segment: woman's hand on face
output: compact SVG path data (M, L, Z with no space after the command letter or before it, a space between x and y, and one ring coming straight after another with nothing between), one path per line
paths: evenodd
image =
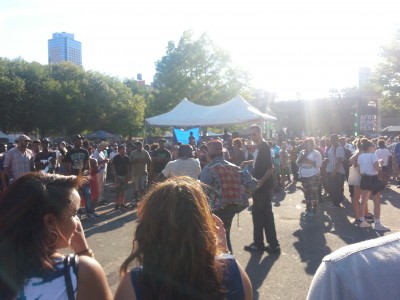
M79 253L89 248L88 244L86 240L83 228L81 222L77 216L77 226L72 236L71 241L71 248L76 252L74 253Z
M217 216L213 214L213 217L215 221L216 225L216 230L217 236L218 242L217 240L218 245L218 249L222 251L223 252L229 252L226 239L226 233L224 225L221 219Z

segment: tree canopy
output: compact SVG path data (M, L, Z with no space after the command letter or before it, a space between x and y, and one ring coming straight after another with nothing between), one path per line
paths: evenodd
M219 104L228 100L243 91L249 88L249 81L250 77L248 73L233 66L229 54L215 45L206 33L195 40L191 31L184 32L177 46L172 40L168 44L166 53L160 60L156 62L156 73L154 77L153 85L156 91L150 112L154 115L166 112L176 106L182 99L186 98L195 103L203 105L212 105Z
M375 82L382 93L383 97L381 103L381 109L388 115L398 115L400 112L400 29L398 29L393 40L391 44L383 47L381 55L383 59L379 65L376 71L376 77Z
M67 63L44 65L34 62L29 63L20 58L14 59L0 58L0 104L1 110L0 129L6 132L23 132L27 133L38 132L40 136L68 135L73 133L103 129L121 135L142 135L145 118L169 111L180 101L185 98L202 105L215 105L226 101L239 94L248 93L250 76L247 72L234 66L228 53L215 45L206 33L195 39L191 31L183 33L177 45L173 41L169 42L164 56L156 62L156 71L152 88L145 86L132 79L121 80L95 71L85 71L82 67Z
M151 99L150 94L139 87L137 82L127 80L123 82L116 78L91 71L85 71L80 67L67 63L51 65L41 65L35 62L29 63L19 58L12 60L0 58L0 104L1 109L0 129L6 132L19 131L28 133L39 130L40 136L51 135L62 135L85 131L103 129L123 135L136 135L142 132L147 98Z

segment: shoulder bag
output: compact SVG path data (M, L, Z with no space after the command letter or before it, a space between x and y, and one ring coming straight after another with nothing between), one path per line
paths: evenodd
M73 289L70 271L71 266L73 270L73 271L77 277L79 259L78 255L74 254L69 254L71 255L66 256L63 262L64 268L64 273L66 288L67 292L68 300L75 300L74 290Z

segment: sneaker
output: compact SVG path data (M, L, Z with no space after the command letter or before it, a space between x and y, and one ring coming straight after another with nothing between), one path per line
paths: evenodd
M244 250L247 251L253 252L256 251L263 251L265 250L264 246L258 246L254 243L252 243L252 244L244 246Z
M118 205L115 205L115 209L114 207L115 210L119 210L120 206L121 205L116 204Z
M96 221L97 218L91 213L89 213L88 215L87 213L87 218L91 221Z
M378 231L390 231L390 228L387 227L380 223L375 223L374 229Z
M276 253L276 254L281 252L280 246L279 245L277 246L273 246L269 245L265 247L265 251L269 253Z
M353 223L354 224L357 226L358 226L363 222L361 220L357 219L355 219Z
M359 227L362 228L367 228L371 227L370 223L369 223L364 220L365 221L361 221L359 224Z
M120 208L127 210L130 208L126 205L124 204L123 203L122 205L121 203Z
M374 222L375 221L374 216L373 214L369 213L369 214L365 216L365 220L368 222Z

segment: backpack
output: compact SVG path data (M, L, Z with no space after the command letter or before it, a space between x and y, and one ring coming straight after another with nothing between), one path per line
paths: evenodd
M349 169L350 165L350 159L352 156L352 152L348 149L340 145L337 145L334 150L334 154L336 155L336 150L338 147L342 147L344 150L344 156L343 165L344 169Z
M212 210L217 210L229 205L235 205L242 210L250 204L248 200L251 195L257 188L257 181L247 170L243 170L239 167L234 165L229 165L217 164L209 168L210 170L212 179L209 186L205 185L204 189L208 197L210 206Z

